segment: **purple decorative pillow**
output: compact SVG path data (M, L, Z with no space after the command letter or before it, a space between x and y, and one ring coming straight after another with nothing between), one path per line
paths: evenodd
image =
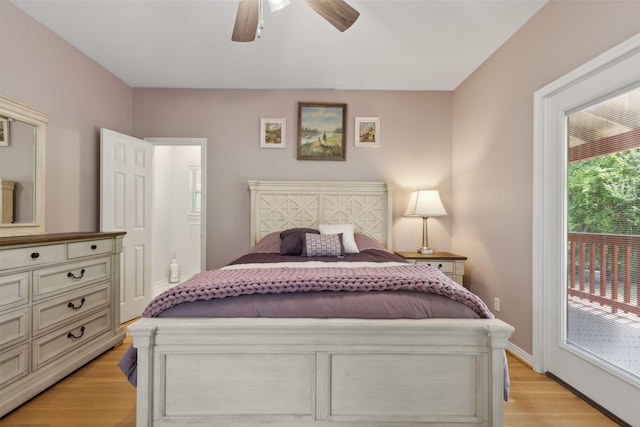
M307 233L304 238L304 242L302 256L324 256L337 257L344 256L345 252L343 244L343 237L342 233L338 234L315 234Z
M303 251L304 237L306 233L315 234L319 234L319 231L311 228L291 228L280 233L280 255L301 255Z
M280 244L281 240L279 236L280 232L272 232L260 239L253 248L250 249L249 253L279 253Z
M367 249L371 249L386 250L385 246L374 238L364 234L359 233L355 233L354 238L359 251L362 251Z

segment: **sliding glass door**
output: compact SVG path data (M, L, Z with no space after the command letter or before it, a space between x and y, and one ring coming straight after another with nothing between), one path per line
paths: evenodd
M640 89L632 89L597 104L569 114L567 118L567 141L568 151L567 174L567 275L565 342L597 362L626 375L640 378L640 305L637 297L640 284L638 273L640 245Z
M638 303L640 234L640 65L640 34L536 92L535 97L533 251L534 347L534 370L551 373L620 419L632 425L640 425L640 412L637 407L640 397L640 307Z

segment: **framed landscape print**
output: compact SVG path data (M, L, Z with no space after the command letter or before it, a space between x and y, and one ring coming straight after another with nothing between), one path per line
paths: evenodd
M355 147L380 147L380 119L377 117L356 117L355 122Z
M260 125L260 148L286 148L286 119L282 118L261 118Z
M346 157L345 137L346 133L346 104L306 103L299 103L299 122L297 148L297 160L335 160L344 161Z

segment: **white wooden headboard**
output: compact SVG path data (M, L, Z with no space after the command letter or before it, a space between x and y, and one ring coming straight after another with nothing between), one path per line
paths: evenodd
M392 250L392 186L383 182L323 182L301 181L265 181L249 180L249 186L251 193L251 246L253 247L258 240L270 233L296 227L317 228L319 224L354 224L355 232L368 235L378 240L390 250Z

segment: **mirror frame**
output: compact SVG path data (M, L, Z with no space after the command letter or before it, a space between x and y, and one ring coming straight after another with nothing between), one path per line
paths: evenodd
M20 121L31 125L35 127L34 149L34 202L33 223L25 223L0 224L0 236L12 236L45 233L45 159L46 125L49 121L50 115L46 113L32 108L26 105L7 97L0 96L0 115Z

